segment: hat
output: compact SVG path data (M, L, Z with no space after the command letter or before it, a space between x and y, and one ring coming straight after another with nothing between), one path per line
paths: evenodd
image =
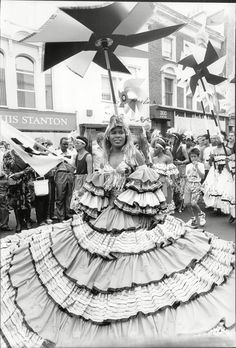
M86 148L88 145L88 139L86 137L82 136L76 136L75 141L78 140L85 145Z

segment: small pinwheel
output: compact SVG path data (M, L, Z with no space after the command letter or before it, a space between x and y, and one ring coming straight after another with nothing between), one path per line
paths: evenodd
M190 86L193 96L195 93L196 89L199 79L202 83L203 76L209 84L216 85L226 80L226 78L218 75L222 73L225 63L226 56L219 58L217 53L209 40L208 42L206 50L202 49L198 46L197 46L192 54L180 60L178 63L179 64L183 65L183 71L188 67L184 77L186 81L190 77ZM204 56L202 55L205 50Z
M135 79L130 79L125 81L121 92L119 90L119 96L121 101L120 106L120 107L124 107L125 114L126 113L131 109L135 114L136 110L137 109L140 113L142 106L143 102L147 99L146 93L140 87L144 81L144 79L138 78L133 78Z

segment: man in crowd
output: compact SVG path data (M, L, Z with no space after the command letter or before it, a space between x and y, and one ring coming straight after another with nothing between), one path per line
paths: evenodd
M7 177L3 169L3 157L6 150L5 144L2 140L2 142L0 142L0 231L11 231L12 229L8 226L9 220L9 210L7 198L8 182Z
M209 161L212 154L213 147L212 146L210 143L210 140L207 134L206 134L202 136L203 147L201 148L200 161L203 162L205 170L205 174L204 181L208 173L210 168L210 164Z
M72 151L68 150L69 142L68 137L62 137L60 141L60 149L56 151L56 154L65 158L65 160L58 165L55 169L55 176L54 176L56 192L56 210L57 218L59 222L68 219L73 216L70 213L70 204L72 195L74 178L74 171L75 169L70 163L72 159Z
M102 147L104 136L104 134L102 133L98 133L97 136L96 140L92 143L92 149L93 167L93 171L96 171L100 169L103 164L104 158L104 156Z

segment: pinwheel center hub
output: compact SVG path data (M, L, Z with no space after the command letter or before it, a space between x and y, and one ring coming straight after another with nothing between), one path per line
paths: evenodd
M113 44L113 40L110 38L100 38L102 39L98 39L95 43L95 46L98 47L105 48L109 47Z

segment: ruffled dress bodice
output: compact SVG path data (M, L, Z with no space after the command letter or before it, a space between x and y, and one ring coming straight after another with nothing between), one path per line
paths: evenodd
M103 170L88 176L84 187L85 191L80 202L79 213L70 220L52 225L42 226L2 240L1 291L2 306L1 311L2 347L58 347L62 348L83 347L110 347L114 345L133 346L138 344L145 345L172 338L176 342L179 337L205 334L209 335L220 326L224 332L233 327L235 322L234 313L234 243L222 240L206 232L189 228L181 220L165 214L165 201L161 188L160 176L155 170L146 166L142 166L125 175L116 171ZM146 227L142 224L145 219L153 222Z

